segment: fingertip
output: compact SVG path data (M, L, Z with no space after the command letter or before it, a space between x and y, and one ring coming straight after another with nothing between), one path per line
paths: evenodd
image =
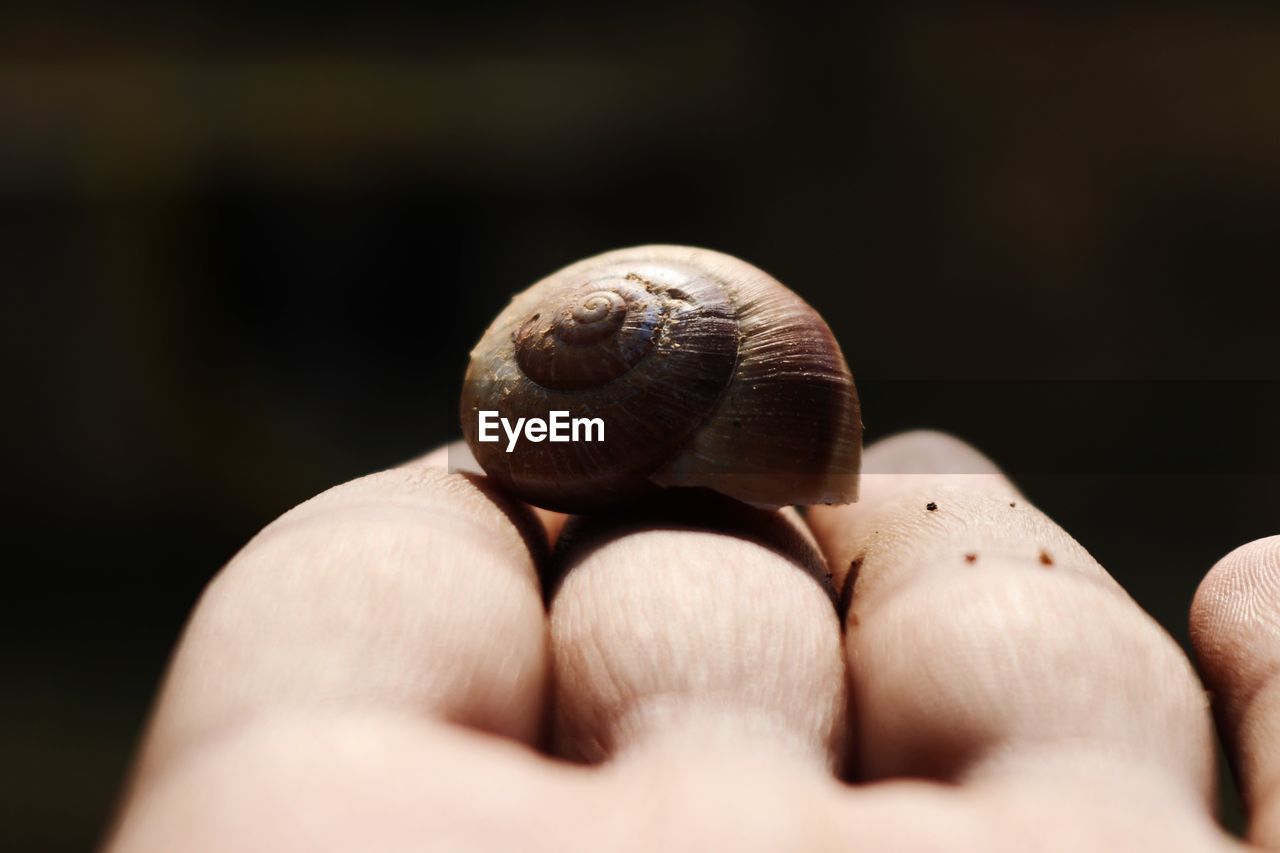
M1272 536L1251 542L1234 549L1215 564L1200 583L1194 596L1190 614L1191 637L1198 653L1207 665L1218 664L1223 655L1249 656L1260 651L1257 641L1264 635L1280 631L1280 536Z
M1280 663L1280 535L1245 543L1229 553L1211 568L1195 591L1189 616L1190 637L1206 683L1215 694L1216 709L1225 725L1234 728L1254 697L1264 686Z
M915 430L890 436L869 446L865 454L859 502L847 505L811 507L806 518L832 570L837 589L843 589L862 563L868 543L893 537L905 518L924 514L951 529L965 526L954 514L985 516L999 509L1009 512L1027 508L1026 501L993 461L968 443L950 434L931 430Z
M776 553L812 577L831 595L826 564L812 532L794 507L777 510L760 509L704 489L669 489L658 495L591 516L561 516L562 534L557 544L558 556L572 555L575 562L597 544L648 530L662 529L692 532L699 531L746 540ZM572 568L573 562L561 558L557 570L566 571Z
M1275 735L1280 729L1280 682L1275 677L1280 668L1280 535L1248 542L1220 559L1207 574L1195 593L1190 613L1190 635L1206 685L1210 688L1214 706L1242 793L1251 813L1249 838L1265 846L1280 846L1280 753Z
M448 470L448 472L466 474L489 481L470 449L464 440L459 439L437 448L408 462L405 467ZM569 516L565 514L531 505L525 505L539 521L545 532L548 546L554 546ZM491 490L495 493L499 491L495 485ZM516 502L514 498L507 498L511 502Z

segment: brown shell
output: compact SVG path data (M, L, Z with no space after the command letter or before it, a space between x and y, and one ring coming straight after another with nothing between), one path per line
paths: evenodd
M851 374L827 325L810 306L767 274L740 260L710 250L673 246L644 246L606 253L566 267L514 297L472 351L461 402L463 433L480 466L514 495L539 506L577 512L593 510L660 487L704 487L758 506L849 502L856 498L861 441L859 406ZM505 437L498 443L478 442L478 412L495 409L505 418L547 417L551 410L567 410L571 417L600 417L605 423L604 442L552 443L521 439L509 454Z

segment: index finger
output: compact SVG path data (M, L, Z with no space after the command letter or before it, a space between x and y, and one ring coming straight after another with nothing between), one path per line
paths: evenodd
M505 497L479 477L449 472L427 459L351 481L305 502L271 523L232 559L204 591L174 656L147 735L137 773L139 786L189 748L260 717L338 710L390 712L418 718L437 718L531 742L540 730L546 674L545 617L537 570L546 553L545 539L527 508Z

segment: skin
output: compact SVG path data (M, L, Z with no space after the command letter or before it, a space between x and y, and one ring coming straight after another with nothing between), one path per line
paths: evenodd
M670 501L604 519L570 520L517 505L474 476L447 473L444 452L334 488L289 512L254 538L208 586L177 649L108 848L113 851L688 850L1024 851L1029 850L1225 850L1242 846L1217 828L1214 813L1214 713L1251 810L1250 842L1280 848L1280 536L1243 546L1212 567L1191 607L1192 636L1215 706L1180 648L1073 539L1027 502L990 462L954 438L913 432L869 448L859 504L771 515L717 500ZM558 540L557 557L547 561L545 542Z

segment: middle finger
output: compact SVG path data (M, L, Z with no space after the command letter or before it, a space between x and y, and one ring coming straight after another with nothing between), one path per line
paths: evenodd
M840 751L846 696L841 633L823 561L795 514L769 513L696 492L613 516L574 520L562 538L557 562L564 574L551 600L550 632L555 674L554 742L559 753L582 760L597 761L654 750L782 753L817 767L834 767Z

